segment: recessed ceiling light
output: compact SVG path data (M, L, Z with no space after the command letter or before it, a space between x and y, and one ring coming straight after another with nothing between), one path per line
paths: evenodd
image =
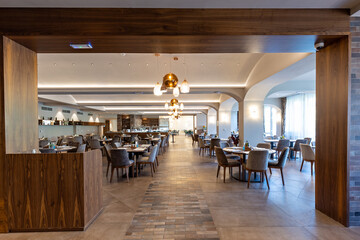
M91 66L94 67L94 63L91 63Z
M93 48L91 44L92 43L85 43L75 44L71 43L70 46L71 47L74 49L91 49Z
M75 65L75 63L72 63L73 68Z
M146 66L148 67L149 65L147 62Z
M55 67L58 65L55 63L52 65Z

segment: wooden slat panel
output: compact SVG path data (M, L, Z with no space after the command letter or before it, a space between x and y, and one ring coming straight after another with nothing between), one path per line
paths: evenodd
M5 115L4 92L4 82L3 55L3 38L0 34L0 232L8 232L7 214L6 207L7 186L6 184L7 180L5 172L5 156L6 152L5 135Z
M4 61L5 111L6 143L6 152L8 153L31 152L32 149L38 149L38 125L37 120L38 116L37 83L37 57L36 53L22 46L7 38L4 38Z
M89 223L89 219L96 217L102 207L102 179L101 156L98 149L83 154L78 153L60 154L6 154L7 166L7 173L9 189L8 198L8 211L9 227L10 231L34 231L69 230L83 230Z
M315 200L316 208L322 212L346 226L348 226L348 171L347 167L348 155L348 147L349 95L349 65L350 45L348 36L338 41L317 52L316 59L316 139Z

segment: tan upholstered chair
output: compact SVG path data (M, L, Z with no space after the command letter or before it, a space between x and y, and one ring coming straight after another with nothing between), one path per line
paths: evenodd
M305 144L311 145L311 142L312 138L303 138L308 142Z
M300 171L301 172L303 167L304 161L310 162L311 164L311 175L313 175L313 166L315 163L315 154L311 146L307 144L300 144L301 154L302 152L302 157L303 157L301 166Z
M258 143L257 146L258 148L271 149L271 144L269 143Z
M281 152L285 147L289 147L290 145L290 140L286 139L280 139L278 142L276 149L277 155L278 158L279 156L279 155Z
M199 150L199 155L201 155L201 152L204 157L204 152L205 154L208 149L209 151L210 146L209 144L205 144L204 140L201 138L198 139L200 149Z
M248 159L247 159L245 167L248 172L248 187L247 185L248 189L250 184L251 173L256 172L260 172L261 174L265 174L265 176L267 184L268 189L270 189L269 185L266 171L268 167L268 150L253 150L249 152L249 154Z
M280 169L282 180L283 185L285 185L284 182L283 169L286 163L286 160L289 154L289 148L287 147L285 147L282 151L277 161L272 160L268 160L268 167L270 171L270 174L272 174L272 168L275 168Z
M218 166L217 173L217 177L218 179L220 168L221 167L225 168L224 169L224 177L223 181L225 184L226 172L226 168L229 168L229 174L231 175L232 168L234 167L238 167L239 169L239 177L240 179L240 174L241 172L240 167L241 169L241 165L240 161L232 160L229 161L222 149L219 147L215 146L215 153L217 158Z

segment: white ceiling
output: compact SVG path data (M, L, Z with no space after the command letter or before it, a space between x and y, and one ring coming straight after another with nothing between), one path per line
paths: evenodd
M83 8L87 7L132 8L353 8L359 1L357 0L278 0L181 0L183 1L175 0L100 0L60 0L0 0L0 6L3 7L76 7Z

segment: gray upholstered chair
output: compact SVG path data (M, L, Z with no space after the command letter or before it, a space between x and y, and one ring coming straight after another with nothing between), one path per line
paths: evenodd
M112 149L111 145L107 144L104 145L105 152L105 156L106 154L108 165L107 164L106 178L108 175L109 170L111 163L111 149Z
M81 143L72 141L68 143L68 146L75 147L75 148L68 151L68 152L72 152L73 153L77 152L78 147L79 147L80 144Z
M90 139L100 140L101 139L99 135L94 135L90 137L92 138Z
M311 146L307 144L300 144L300 146L302 157L302 162L300 170L301 173L303 167L304 161L310 162L311 164L311 175L313 175L313 166L315 163L315 154Z
M204 152L205 154L208 149L209 151L210 146L209 144L205 144L204 140L201 138L198 139L200 149L199 150L199 155L201 155L201 152L204 157Z
M117 169L117 175L119 178L118 169L119 168L124 169L125 167L127 179L128 183L129 181L129 167L133 166L132 171L132 175L134 178L134 161L129 159L129 155L127 151L124 149L112 149L110 154L111 156L111 172L110 183L112 182L113 174L115 169Z
M56 153L55 149L43 148L41 149L39 149L41 153Z
M80 144L77 148L76 152L79 153L84 153L86 150L86 144Z
M63 138L59 137L56 144L57 146L61 146L63 141Z
M149 140L143 139L141 141L140 139L138 143L141 144L149 144Z
M297 153L300 152L300 159L301 157L300 144L308 144L306 139L297 139L295 142L294 147L292 147L291 146L290 151L294 152L295 159L295 161L297 157ZM288 154L288 157L290 161L290 154Z
M279 157L279 155L281 152L285 147L289 147L290 145L290 140L286 139L280 139L277 144L276 150L277 154L277 157Z
M257 148L271 149L271 144L269 143L258 143L257 146Z
M226 168L229 168L229 173L231 176L232 168L234 167L238 167L239 169L239 178L240 180L241 169L240 171L241 165L240 161L232 160L229 161L224 152L220 147L215 146L215 152L218 164L217 174L217 178L218 178L220 169L222 166L224 169L224 177L223 181L225 184L226 172Z
M217 147L221 148L220 143L220 139L218 138L212 138L210 142L210 157L214 155L215 146L216 147Z
M198 143L199 146L199 142L198 138L199 140L199 135L198 134L194 134L194 142L197 143Z
M111 142L111 147L113 148L117 148L121 147L121 143L119 142Z
M73 142L78 142L76 143L82 144L83 142L83 137L81 136L77 136L73 138Z
M260 175L265 174L266 181L267 183L268 189L270 189L269 185L266 171L268 167L268 150L253 150L249 152L249 154L248 159L247 159L245 167L248 172L248 186L247 186L249 189L251 174L253 172L259 172L262 174Z
M97 139L91 139L89 142L90 147L92 150L95 149L100 149L102 148L99 140Z
M283 169L286 163L286 160L289 154L289 148L287 147L285 147L282 151L277 161L273 160L268 160L268 167L270 171L270 174L272 174L272 168L275 168L280 169L282 180L283 185L285 185L284 182Z
M153 147L151 151L149 156L147 157L140 157L137 161L137 168L138 170L140 166L143 165L149 164L150 166L151 175L153 178L153 172L155 172L155 164L157 152L159 149L160 145L159 143Z
M50 142L49 140L40 140L39 143L39 147L42 148L48 145Z

